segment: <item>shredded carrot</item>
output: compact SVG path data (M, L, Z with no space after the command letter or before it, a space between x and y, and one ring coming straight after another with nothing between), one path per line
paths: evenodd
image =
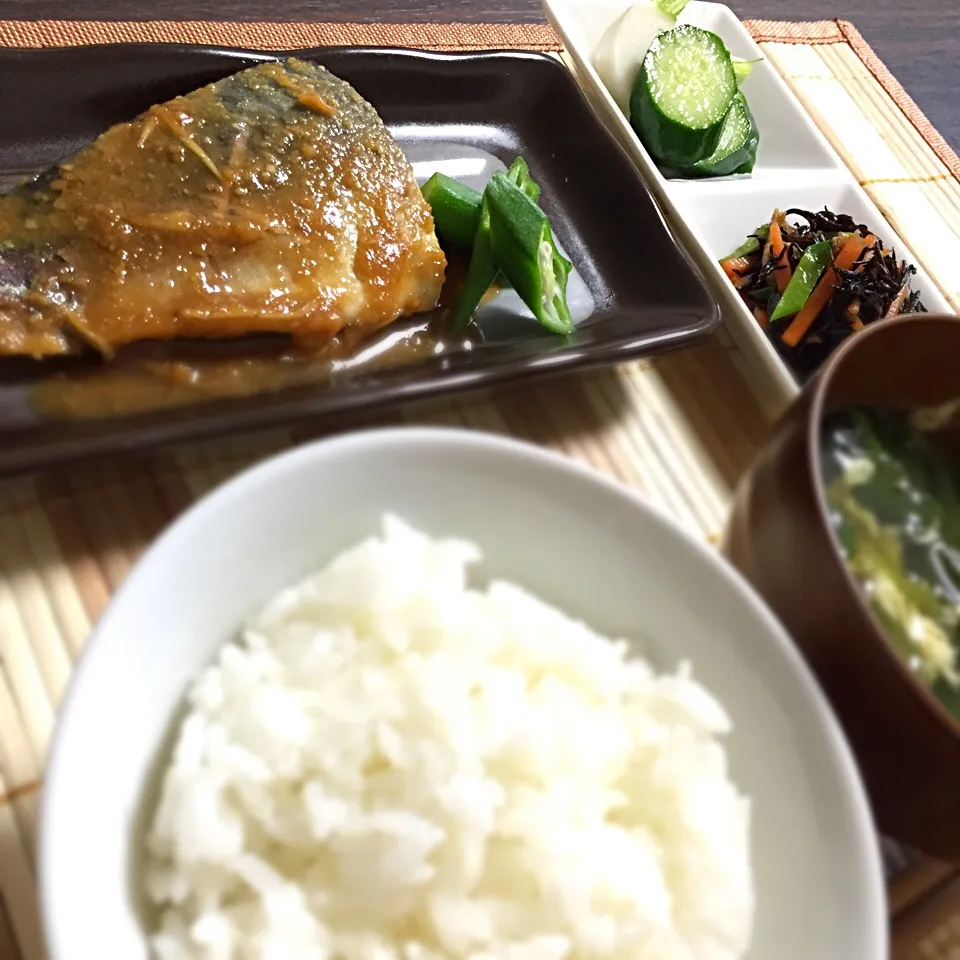
M791 347L796 347L829 301L841 281L837 270L851 270L864 249L870 248L875 241L873 236L862 237L857 233L853 233L846 240L832 263L826 269L822 277L806 302L782 335L783 342Z
M766 329L769 322L768 312L759 307L755 307L753 312L756 320L761 329Z
M722 268L735 287L743 286L746 282L747 278L742 274L750 265L750 258L745 256L724 260L721 264Z
M791 270L789 265L786 261L786 249L780 226L775 218L770 223L768 238L770 246L770 256L779 264L773 269L772 273L778 289L781 294L785 291L791 277Z
M860 298L854 298L848 305L845 311L845 316L851 326L855 330L862 329L863 325L859 318L860 306Z
M337 112L337 106L327 102L317 93L313 91L306 91L296 94L299 103L309 109L326 116L334 116Z
M302 106L326 116L333 116L337 114L338 110L336 105L327 101L317 92L309 87L302 86L290 78L279 64L274 64L266 71L278 85L292 94Z

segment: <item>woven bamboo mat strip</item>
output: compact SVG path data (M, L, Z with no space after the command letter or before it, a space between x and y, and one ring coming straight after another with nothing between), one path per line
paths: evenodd
M84 466L0 484L0 960L42 960L33 860L43 764L58 701L89 630L144 548L186 506L240 469L292 444L326 433L329 426L311 426L185 447L131 461ZM561 379L376 416L375 422L356 417L336 424L337 431L390 422L449 424L514 435L554 447L632 485L698 535L715 540L724 522L732 487L766 435L769 425L740 372L740 355L722 335L695 349L582 377ZM957 244L959 162L849 25L831 21L817 24L751 23L766 52L931 273L948 286L952 278L927 236ZM143 41L209 43L275 49L342 44L366 44L444 49L522 48L555 51L560 46L550 28L540 25L431 25L0 22L0 46L32 47ZM960 942L951 932L959 902L922 898L930 890L950 891L950 870L893 847L885 849L892 874L891 905L899 919L898 960L948 957ZM845 132L864 134L867 150Z
M960 161L850 24L836 21L798 25L801 29L792 37L780 24L754 20L749 26L761 41L765 52L869 195L900 234L955 309L960 308L960 279L954 265L960 249Z
M194 21L0 21L0 47L61 47L102 43L157 42L219 45L267 50L300 49L318 46L356 45L429 49L517 49L555 51L561 48L555 33L546 24L397 24L240 22Z

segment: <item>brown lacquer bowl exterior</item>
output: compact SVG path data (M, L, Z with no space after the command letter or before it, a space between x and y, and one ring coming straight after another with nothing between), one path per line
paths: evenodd
M960 860L960 724L915 680L890 647L842 559L828 524L819 477L818 431L824 414L845 404L881 404L907 407L940 404L960 396L960 318L943 316L924 316L884 321L847 340L779 423L774 436L739 486L724 546L726 555L763 596L787 628L817 676L841 720L862 769L881 831L942 859ZM960 425L955 442L960 453Z

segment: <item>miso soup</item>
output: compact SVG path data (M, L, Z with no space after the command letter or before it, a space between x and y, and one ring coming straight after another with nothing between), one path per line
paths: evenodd
M937 424L930 411L914 412L889 408L851 407L830 414L821 426L821 467L831 523L847 565L860 584L868 604L881 623L892 646L920 682L927 686L956 718L960 719L960 510L960 471L939 435L928 428Z

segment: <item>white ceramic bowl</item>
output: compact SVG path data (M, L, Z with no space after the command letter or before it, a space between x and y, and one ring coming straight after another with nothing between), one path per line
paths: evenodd
M629 491L563 458L524 444L477 433L429 429L392 429L357 433L303 447L254 468L208 496L173 525L145 555L114 600L90 641L63 706L46 780L39 859L43 918L52 960L141 960L147 952L134 901L135 856L143 794L188 681L238 626L280 588L319 568L336 552L376 530L382 511L392 510L433 535L461 535L478 541L487 555L481 577L492 573L517 581L607 634L643 635L645 653L664 669L685 658L728 708L736 728L728 743L733 777L754 801L753 837L758 906L753 959L771 960L878 960L887 954L881 866L872 821L854 763L827 704L782 629L742 580L708 547L695 541Z

